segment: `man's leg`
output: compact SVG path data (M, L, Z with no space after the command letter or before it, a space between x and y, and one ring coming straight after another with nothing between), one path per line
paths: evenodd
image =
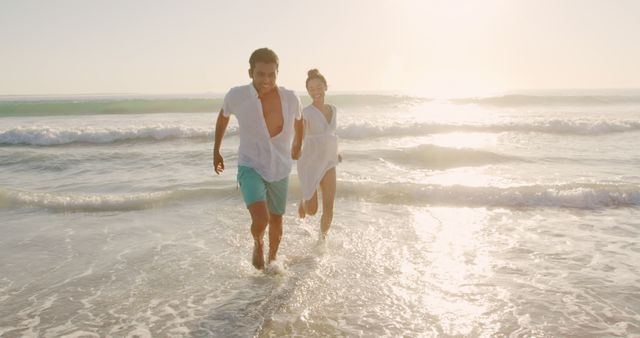
M269 221L269 214L266 199L266 187L265 183L258 173L253 168L242 166L238 166L238 179L244 200L250 213L252 222L251 227L251 231L254 241L254 246L252 263L256 269L264 269L263 239L265 230Z
M248 207L252 220L251 231L254 241L254 246L252 264L257 269L264 269L263 239L265 230L270 220L266 201L259 201L252 204Z
M282 219L282 215L278 215L271 213L269 215L269 247L268 262L275 261L277 257L277 253L282 236L283 232Z
M267 183L266 187L267 203L269 215L269 250L268 261L270 262L276 260L279 247L283 232L283 219L282 215L285 213L287 200L288 188L288 176L279 181Z

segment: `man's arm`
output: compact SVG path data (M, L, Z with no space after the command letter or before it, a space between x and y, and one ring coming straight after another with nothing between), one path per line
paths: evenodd
M297 160L299 159L300 155L303 137L304 133L304 129L303 118L299 118L301 119L296 119L294 122L294 127L295 133L293 142L292 147L292 159Z
M230 118L223 115L223 109L221 109L218 116L216 123L215 132L213 154L213 166L216 173L219 174L224 171L224 162L223 158L220 153L220 149L223 137L227 127Z

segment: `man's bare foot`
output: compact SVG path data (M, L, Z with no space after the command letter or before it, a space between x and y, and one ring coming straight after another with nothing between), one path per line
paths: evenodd
M300 201L298 210L299 216L299 218L305 218L306 214L304 208L303 201Z
M326 234L323 235L321 231L318 236L318 240L314 246L314 250L317 254L322 255L326 253L327 249L327 245Z
M326 232L324 232L320 231L319 234L319 238L317 239L321 242L322 242L326 241L328 233Z
M277 260L271 260L267 265L265 268L265 273L272 275L282 274L285 272L285 268L281 261Z
M263 247L263 243L258 241L254 241L254 246L252 263L255 268L259 270L263 270L264 268L264 260Z

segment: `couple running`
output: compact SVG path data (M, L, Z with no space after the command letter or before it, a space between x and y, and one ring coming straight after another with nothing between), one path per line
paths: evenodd
M268 263L275 261L282 236L282 217L285 212L288 188L288 180L293 161L296 159L302 197L298 210L299 216L314 215L318 208L317 187L321 188L323 209L321 220L320 239L324 240L329 230L333 215L333 206L336 188L336 176L335 167L341 159L337 152L336 121L336 107L325 104L324 100L327 84L324 76L315 69L309 71L305 86L314 103L302 109L299 99L294 92L276 85L279 62L277 55L269 48L262 48L253 52L250 58L249 76L252 80L251 84L232 88L225 96L223 106L216 121L213 161L214 170L219 175L224 169L224 160L220 153L221 143L231 115L235 115L239 126L238 172L237 177L242 195L251 217L251 231L254 241L252 265L257 269L264 269L263 241L265 230L269 228L269 240Z

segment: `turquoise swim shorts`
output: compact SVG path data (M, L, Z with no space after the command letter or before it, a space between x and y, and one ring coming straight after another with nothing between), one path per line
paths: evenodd
M253 168L244 166L238 166L238 170L237 177L243 197L245 203L247 207L256 202L266 200L270 213L277 215L282 215L285 213L288 188L288 176L276 182L266 182Z

